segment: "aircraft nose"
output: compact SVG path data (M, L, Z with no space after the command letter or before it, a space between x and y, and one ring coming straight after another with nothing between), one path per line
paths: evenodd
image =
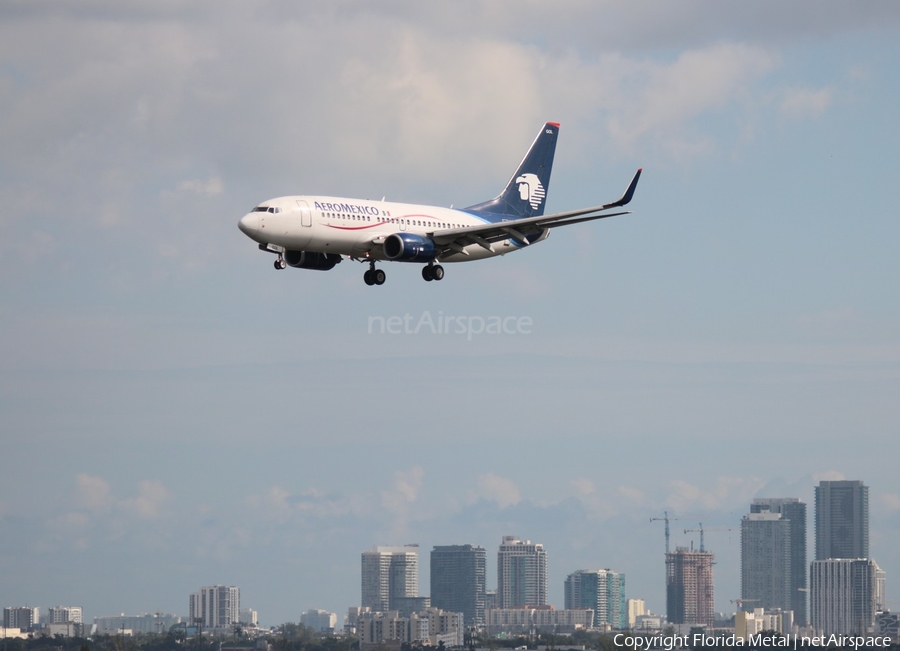
M240 230L248 236L252 236L259 228L259 218L257 214L253 213L248 213L239 220L238 226Z

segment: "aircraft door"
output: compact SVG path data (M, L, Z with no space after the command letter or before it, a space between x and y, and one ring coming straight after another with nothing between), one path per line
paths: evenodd
M302 200L296 200L300 211L301 221L301 226L306 227L312 227L312 220L310 208L306 202Z
M401 231L406 231L406 220L402 218L398 220L399 222L399 227Z

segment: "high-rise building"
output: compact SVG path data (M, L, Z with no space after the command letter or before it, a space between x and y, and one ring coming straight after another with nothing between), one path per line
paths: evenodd
M852 559L862 559L869 558L869 509L868 488L860 481L822 481L815 489L815 539L816 559L821 560L833 558Z
M606 569L599 570L579 570L569 575L565 581L565 610L589 608L594 611L594 626L598 627L608 623L613 629L624 629L628 627L628 605L625 595L625 575Z
M230 627L240 622L240 592L239 587L216 585L202 587L199 592L190 595L189 605L190 623L195 623L198 619L202 621L202 626L206 628L219 628Z
M498 608L505 609L514 607L541 606L547 604L547 555L542 544L533 543L529 540L521 541L515 536L504 536L498 552L498 583L497 596Z
M691 624L712 626L714 613L714 580L713 573L714 553L694 551L684 547L677 547L675 552L666 554L667 590L667 620L673 624Z
M463 613L465 626L483 626L485 622L486 562L486 553L483 547L466 544L461 545L435 546L431 552L430 573L431 606L445 611Z
M807 506L797 498L756 498L751 505L751 513L780 513L781 518L789 522L790 536L790 608L793 612L795 622L800 626L806 626L808 621L807 616Z
M65 624L70 623L83 624L83 611L81 607L76 607L56 606L48 608L48 615L46 619L43 623L48 624Z
M385 612L398 609L395 600L402 598L418 596L418 545L407 545L403 546L375 546L369 551L361 553L361 606L370 608L374 612Z
M29 607L5 607L3 613L3 628L18 628L24 631L28 631L39 624L40 618L40 609L37 607Z
M776 609L791 610L791 533L790 522L782 517L781 513L762 512L751 513L743 518L741 524L741 598L750 610L761 609L770 610Z
M863 635L874 632L876 613L884 607L884 573L872 559L826 559L812 561L810 572L810 617L812 626L826 635Z

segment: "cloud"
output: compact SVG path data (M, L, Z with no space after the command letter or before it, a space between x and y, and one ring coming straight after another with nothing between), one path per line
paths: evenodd
M172 499L171 493L161 481L145 480L139 482L137 496L118 499L113 493L109 484L105 479L80 472L75 479L76 486L72 501L75 510L51 519L52 527L59 530L60 526L85 528L88 523L103 523L103 530L116 538L120 538L133 529L135 520L152 520L158 518L163 514L164 508Z
M765 483L762 479L755 477L718 477L713 486L704 488L679 479L671 481L668 486L668 495L665 500L665 505L671 511L681 514L691 511L707 511L726 510L739 507L749 502Z
M578 495L586 496L594 493L596 489L593 481L585 478L578 478L570 481L570 484Z
M114 501L110 491L110 486L104 479L84 474L80 474L76 476L76 493L75 498L77 506L93 511L101 511L108 510L113 505Z
M842 472L834 470L829 470L818 473L814 473L812 476L814 482L829 481L842 481L846 480L846 475Z
M607 518L615 516L618 512L616 505L619 501L616 496L622 489L612 492L605 489L598 489L592 480L585 478L576 478L569 482L575 493L575 498L588 516L596 518Z
M422 466L416 466L407 471L398 471L394 473L394 479L392 489L382 492L382 504L386 509L397 512L405 511L408 505L416 501L423 482L424 472Z
M163 507L171 498L171 494L161 482L144 480L140 482L138 497L121 500L120 505L123 511L134 514L141 518L154 518L159 516Z
M415 466L407 471L395 471L392 488L381 493L381 505L388 515L389 535L395 539L406 535L413 505L417 502L423 484L424 472L422 466Z
M179 182L176 188L177 192L188 194L196 194L207 197L215 196L223 193L225 189L222 179L218 177L212 177L204 181L199 179L186 180Z
M836 89L831 87L821 89L791 88L784 91L784 96L779 107L783 114L794 119L819 118L830 107L834 100Z
M894 493L883 493L881 496L881 501L885 508L892 512L896 511L900 511L900 494Z
M521 500L520 490L512 480L491 473L487 473L478 477L478 482L479 496L483 499L495 502L500 509L518 504Z
M643 506L647 504L647 500L645 494L640 489L624 486L620 486L617 490L618 495L630 501L635 505Z
M751 89L776 68L780 59L774 51L758 46L724 43L710 47L684 51L672 62L648 60L628 60L618 56L605 59L606 69L601 72L606 100L599 100L600 108L607 113L607 125L613 141L618 147L630 150L654 140L672 157L680 158L713 153L716 145L713 136L694 121L701 117L722 112L727 108L750 110L754 103L754 94Z

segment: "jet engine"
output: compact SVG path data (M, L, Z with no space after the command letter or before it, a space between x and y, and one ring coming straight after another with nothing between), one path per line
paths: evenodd
M437 250L434 242L430 239L417 234L400 232L389 235L385 240L383 246L384 255L390 260L399 261L429 261L433 260Z
M290 267L315 270L330 270L341 261L341 256L337 254L322 253L302 251L289 251L284 252L284 260Z

